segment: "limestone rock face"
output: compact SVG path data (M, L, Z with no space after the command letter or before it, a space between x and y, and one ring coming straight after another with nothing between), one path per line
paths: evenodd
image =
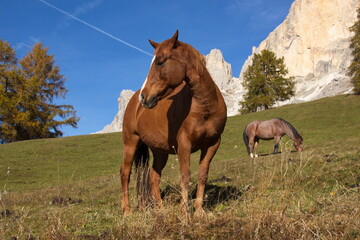
M214 81L217 85L222 93L227 106L227 112L228 116L233 116L239 114L239 100L241 96L244 92L243 88L238 78L233 78L232 72L231 65L225 61L222 54L220 50L214 48L209 54L205 56L206 58L206 65L208 70Z
M129 101L135 92L131 90L122 90L118 99L118 111L113 120L110 124L106 125L103 129L95 133L105 133L118 132L122 131L122 127L123 119L126 107Z
M264 49L268 49L274 52L278 58L284 56L286 66L289 71L289 76L294 76L296 84L296 96L290 101L279 103L280 105L286 103L308 101L323 97L336 95L352 91L351 90L350 78L346 76L347 69L352 59L349 43L352 34L348 29L356 22L356 9L359 5L359 0L296 0L292 5L289 13L284 22L277 27L257 48L253 48L253 53L247 60L243 66L240 75L240 81L243 81L243 73L251 63L254 53L259 53Z

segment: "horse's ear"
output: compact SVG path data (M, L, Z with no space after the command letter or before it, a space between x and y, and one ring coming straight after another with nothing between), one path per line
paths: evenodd
M178 39L178 33L179 35L178 30L176 30L176 31L172 38L171 37L172 47L175 48L177 47Z
M159 43L157 43L149 39L149 41L148 39L149 43L154 47L155 50L159 45Z

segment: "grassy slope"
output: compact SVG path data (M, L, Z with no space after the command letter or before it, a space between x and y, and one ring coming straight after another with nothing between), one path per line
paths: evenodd
M122 148L121 145L121 137L119 133L114 134L78 136L63 138L27 141L3 145L0 146L0 187L7 181L6 188L9 191L25 191L67 184L78 180L101 176L110 174L114 174L119 167ZM10 174L6 174L9 170Z
M159 238L206 238L211 235L219 237L270 238L302 237L335 238L353 238L360 237L359 223L360 211L356 206L359 201L360 167L359 159L360 133L360 96L344 95L301 104L285 106L270 110L241 116L229 117L221 146L211 166L209 180L216 181L209 185L207 208L210 212L207 220L197 224L197 228L184 224L178 212L178 167L175 155L170 158L163 175L162 189L171 189L164 199L166 208L159 212L135 212L131 218L123 218L119 209L120 190L118 172L122 156L121 134L117 133L20 142L0 146L0 189L7 194L1 194L0 221L1 238L34 236L44 238L77 238L82 239L87 237L116 238L139 238L154 237L157 233ZM292 145L288 138L283 138L281 146L282 154L265 156L252 161L247 157L242 140L242 131L250 121L267 119L280 116L292 123L303 136L306 149L303 153L291 153ZM266 155L272 151L272 142L261 141L258 150L259 154ZM192 179L196 182L196 169L198 154L194 154L192 160ZM338 219L336 224L331 222L336 216ZM223 175L227 177L229 181L224 181ZM6 214L6 208L10 213Z

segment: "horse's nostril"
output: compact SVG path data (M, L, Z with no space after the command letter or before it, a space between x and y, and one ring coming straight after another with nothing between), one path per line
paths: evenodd
M139 97L140 102L143 103L145 99L145 98L144 94L141 93Z

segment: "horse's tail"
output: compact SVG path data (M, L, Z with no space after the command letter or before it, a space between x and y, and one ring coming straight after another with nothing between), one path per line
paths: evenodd
M246 127L243 132L243 137L244 143L246 147L248 154L250 155L249 139L249 138L246 132L247 127Z
M149 205L150 197L150 185L148 180L149 170L149 151L148 146L143 143L141 143L136 150L134 158L135 163L136 175L136 186L138 201L138 207L140 208L144 208L148 203Z

